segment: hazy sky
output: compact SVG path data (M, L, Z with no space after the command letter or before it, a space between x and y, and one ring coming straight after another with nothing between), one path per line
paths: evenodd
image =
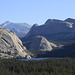
M68 18L75 18L75 0L0 0L0 23L2 23L6 21L16 22L27 23L33 25L35 23L41 24L45 23L46 20L50 18L53 19L60 19L62 20Z

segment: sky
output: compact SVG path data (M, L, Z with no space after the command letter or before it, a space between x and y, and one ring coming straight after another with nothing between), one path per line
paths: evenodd
M75 0L0 0L0 24L6 21L8 21L16 23L27 23L31 25L32 25L36 23L40 25L44 24L45 23L47 19L58 19L63 20L67 18L74 18L75 20Z

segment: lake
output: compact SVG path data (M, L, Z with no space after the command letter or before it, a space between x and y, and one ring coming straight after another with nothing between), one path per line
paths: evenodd
M27 61L32 60L40 60L49 59L47 58L32 58L28 59L20 59L23 60Z
M27 61L32 60L38 60L36 61L40 60L49 59L64 59L62 58L31 58L29 59L20 59L23 60Z

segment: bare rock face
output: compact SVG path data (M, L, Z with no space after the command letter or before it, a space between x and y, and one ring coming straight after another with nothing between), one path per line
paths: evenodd
M58 46L53 43L50 43L47 39L42 36L36 36L34 40L32 42L30 46L30 50L33 51L50 51L54 48L51 47L56 47Z
M13 58L22 57L31 58L30 55L29 55L27 50L25 49L27 48L23 46L21 41L15 34L15 33L9 30L2 27L0 27L0 58Z

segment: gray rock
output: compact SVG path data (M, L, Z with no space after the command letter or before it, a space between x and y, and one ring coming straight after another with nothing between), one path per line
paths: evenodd
M23 46L21 40L17 37L15 33L11 31L0 26L0 58L13 58L22 57L31 58L31 56L29 55L27 50L26 47Z
M53 44L55 43L50 42L45 38L42 36L36 36L32 42L30 46L30 49L28 50L33 51L50 51L54 48L51 47L57 47L57 45Z

